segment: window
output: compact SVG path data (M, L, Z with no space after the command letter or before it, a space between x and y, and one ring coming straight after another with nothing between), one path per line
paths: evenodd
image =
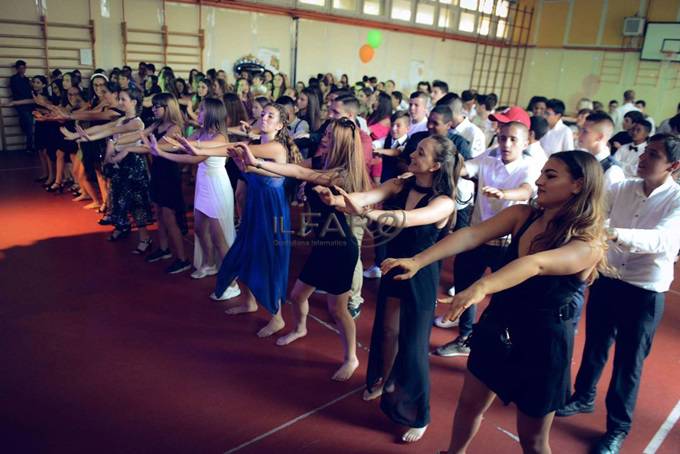
M391 18L406 21L411 21L411 0L393 0L392 7Z
M321 7L325 6L325 0L299 0L299 3L304 4L306 4L316 6L321 6Z
M459 27L458 27L460 31L467 32L474 32L475 26L476 17L474 14L462 12L460 15Z
M506 22L505 20L499 20L497 25L496 32L496 37L501 38L506 38L507 33Z
M498 16L505 18L508 16L509 8L509 2L506 0L502 0L498 2L496 6L496 10L495 14Z
M479 34L484 36L488 36L490 27L490 19L487 17L485 17L481 19L479 26L478 32Z
M439 0L440 5L441 4L450 5L454 2L451 0Z
M479 11L485 14L491 14L493 13L495 0L480 0L479 3Z
M443 28L450 28L453 22L452 18L453 12L447 8L441 7L440 9L438 23L438 27Z
M417 7L416 19L416 23L421 24L428 25L432 25L434 22L434 4L425 4L419 3Z
M346 10L350 10L352 11L356 10L356 0L333 0L333 8L338 9Z
M381 15L381 0L364 0L363 13L369 15Z
M464 9L473 10L473 11L477 9L478 4L477 0L460 0L460 7Z

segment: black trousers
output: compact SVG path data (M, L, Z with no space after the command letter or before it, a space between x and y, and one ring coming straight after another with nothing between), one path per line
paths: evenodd
M589 300L586 307L586 340L581 364L575 381L575 397L586 402L595 398L596 386L608 357L608 351L615 340L616 344L612 376L606 397L607 417L607 430L622 430L629 433L632 423L632 419L639 388L643 364L650 351L654 335L663 314L665 294L642 289L617 279L601 277L591 287Z
M32 151L34 147L34 119L32 115L33 106L31 105L29 106L18 106L15 108L18 115L19 124L25 136L25 142L26 150Z

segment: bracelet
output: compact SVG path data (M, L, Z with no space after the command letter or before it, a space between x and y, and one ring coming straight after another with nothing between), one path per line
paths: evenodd
M257 169L261 169L262 167L263 162L260 158L259 161L258 159L255 166Z

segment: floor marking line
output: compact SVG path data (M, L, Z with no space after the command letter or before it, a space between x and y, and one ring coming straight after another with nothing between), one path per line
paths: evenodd
M518 436L509 431L504 429L499 426L497 426L496 429L505 434L515 441L515 442L519 442L520 440Z
M644 448L643 454L654 454L661 445L674 426L680 418L680 399L673 409L645 449Z
M312 410L286 422L242 444L225 452L224 454L232 454L261 440L294 424L301 420L313 415L326 408L340 401L365 389L365 385L360 386Z
M337 328L330 324L322 320L310 313L309 312L308 316L322 325L338 334L340 334L339 330ZM363 344L358 341L355 343L362 349L368 352L369 348L365 347Z

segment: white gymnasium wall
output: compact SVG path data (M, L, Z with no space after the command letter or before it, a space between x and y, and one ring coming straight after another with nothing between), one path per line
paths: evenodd
M445 79L456 91L468 88L475 44L387 31L382 31L384 39L373 60L367 64L360 62L358 54L359 47L365 43L368 28L318 21L300 20L297 72L299 80L306 80L319 72L331 72L338 76L345 72L355 81L365 74L375 75L382 79L393 79L401 90L408 92L415 88L417 80ZM204 70L211 67L229 69L237 59L248 54L258 55L262 48L279 55L281 71L289 74L291 70L291 48L293 40L293 21L289 17L206 6L202 7L200 19L198 6L167 1L165 5L165 23L170 31L190 33L197 33L201 25L205 32ZM109 69L123 64L123 50L121 24L124 20L129 28L140 28L159 31L163 23L163 0L57 0L15 1L12 7L0 9L0 17L23 20L38 20L42 5L49 21L85 24L92 18L95 25L95 56L97 66ZM41 70L29 60L29 74L35 74ZM139 35L130 34L129 40L138 40ZM175 38L175 42L182 42L182 38ZM154 61L157 67L163 62Z
M418 81L440 79L447 81L452 89L459 91L469 87L475 45L471 43L452 41L446 41L436 38L386 31L382 31L383 43L375 52L373 60L366 64L362 63L359 58L359 49L366 41L368 28L300 19L299 47L297 75L303 81L319 72L330 72L338 76L346 72L352 81L360 80L363 75L374 75L383 80L390 79L395 81L399 89L407 93L414 90Z

